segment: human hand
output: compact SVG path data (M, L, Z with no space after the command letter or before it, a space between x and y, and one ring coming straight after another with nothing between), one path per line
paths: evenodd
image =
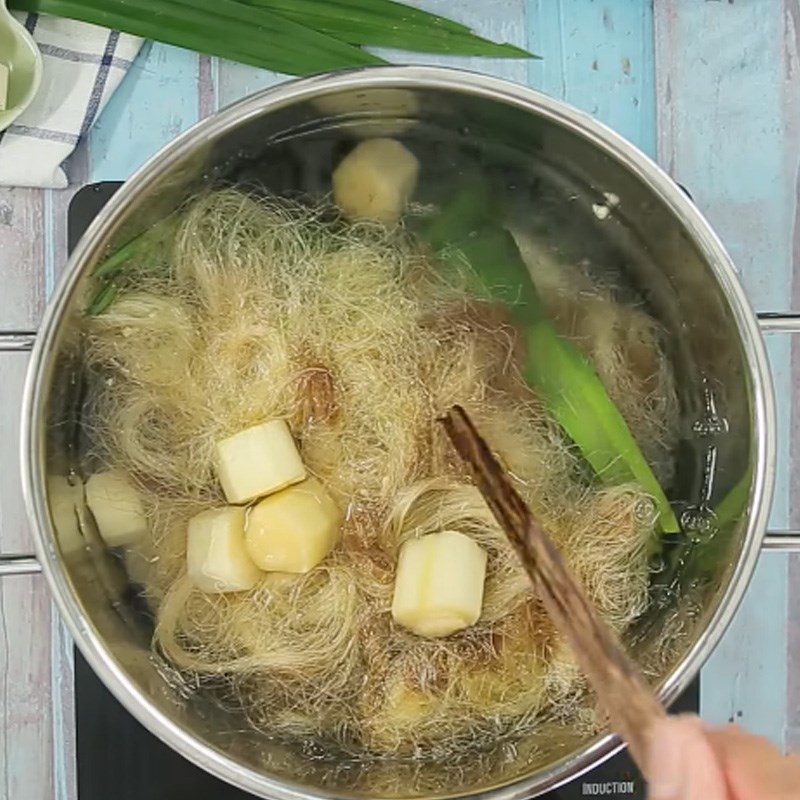
M800 757L782 755L777 748L765 739L745 732L735 725L716 728L708 727L696 716L669 717L651 731L651 745L648 757L650 778L648 800L800 800Z

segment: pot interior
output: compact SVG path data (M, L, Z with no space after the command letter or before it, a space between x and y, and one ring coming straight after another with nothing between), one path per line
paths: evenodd
M305 82L297 93L264 93L220 114L212 124L204 124L151 162L111 203L73 261L61 311L50 333L52 349L39 378L44 411L43 452L37 465L42 483L83 469L85 377L81 363L83 309L93 290L91 272L102 257L174 210L190 196L213 187L231 186L291 195L325 196L330 190L332 169L357 140L378 136L398 137L422 163L418 203L435 203L453 178L477 170L503 189L510 226L528 231L545 257L582 266L655 318L664 329L664 344L676 376L681 421L667 493L683 525L684 533L669 538L651 576L651 604L625 640L651 679L670 699L693 677L697 664L686 667L687 656L702 636L720 636L708 624L730 598L731 581L745 549L751 518L748 508L761 445L755 424L757 399L765 391L756 354L743 346L742 309L719 278L726 266L710 262L714 244L701 242L635 167L627 147L616 156L588 128L583 130L531 94L532 103L474 87L465 79L418 81L371 77L360 80ZM345 759L303 742L272 741L169 675L151 656L152 619L118 553L102 547L87 521L86 546L75 548L59 542L51 521L46 537L70 599L66 605L89 633L78 640L86 651L98 647L122 671L123 679L105 677L129 705L137 705L154 731L175 742L164 721L183 730L184 750L213 770L267 796L282 792L277 785L326 796L407 797L472 794L523 780L529 792L547 788L609 748L608 740L552 722L520 740L499 741L492 750L449 761Z

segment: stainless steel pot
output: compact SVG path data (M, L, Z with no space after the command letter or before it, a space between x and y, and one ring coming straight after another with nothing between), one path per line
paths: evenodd
M354 137L400 130L412 139L420 125L458 142L491 142L494 152L520 155L574 203L576 216L600 226L610 246L623 253L626 276L671 333L671 354L679 377L685 432L681 448L676 502L692 545L673 548L666 578L631 647L658 682L660 696L668 703L686 688L719 640L743 596L761 548L798 545L797 535L764 537L774 476L775 416L770 378L758 321L749 306L727 253L705 220L680 188L641 152L585 114L528 89L475 74L433 68L387 67L320 76L285 84L247 98L200 123L168 145L131 177L94 221L74 251L35 338L25 394L21 440L25 496L38 556L9 556L0 562L3 573L41 570L80 649L107 686L135 717L180 753L216 775L259 796L282 799L336 797L532 797L577 776L620 747L614 735L591 738L552 728L464 764L332 763L244 730L234 717L172 687L155 668L149 652L149 630L130 605L126 577L116 559L94 541L76 550L57 540L47 477L64 473L75 454L75 413L79 406L79 323L90 273L106 249L145 228L209 181L269 179L263 153L282 139L314 138L332 129ZM592 217L592 205L602 204L605 191L621 199L610 221ZM769 330L797 331L797 319L776 317L764 321ZM0 340L4 349L25 349L34 338L20 335ZM659 661L659 643L673 634L676 652ZM724 520L714 516L724 496L729 504Z

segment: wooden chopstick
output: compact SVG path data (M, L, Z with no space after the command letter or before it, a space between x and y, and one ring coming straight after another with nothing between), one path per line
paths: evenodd
M574 652L579 665L589 679L613 727L627 743L633 758L646 778L647 772L648 733L653 723L666 716L665 709L647 685L637 666L626 653L616 635L600 617L594 606L566 566L553 542L535 519L461 406L454 406L441 421L456 450L469 466L476 483L494 515L505 531L557 628L566 638Z

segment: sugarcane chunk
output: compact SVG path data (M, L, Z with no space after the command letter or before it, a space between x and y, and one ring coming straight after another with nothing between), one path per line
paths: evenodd
M419 163L414 155L395 139L378 138L365 141L356 146L341 162L333 173L333 196L335 204L349 217L374 220L389 225L396 224L404 210L415 188L419 171Z
M432 638L444 637L473 625L478 621L482 608L487 557L485 551L469 537L456 531L442 531L405 542L400 551L396 572L392 614L398 624L421 636Z
M306 471L288 426L284 420L276 419L244 430L217 443L216 448L216 463L217 473L226 498L231 503L240 504L280 490L305 478Z
M3 111L7 109L8 97L9 69L7 65L1 62L0 63L0 111Z
M94 518L100 535L109 547L125 546L137 542L146 535L148 528L144 509L140 495L125 475L115 469L91 474L85 485L86 503Z
M202 512L189 520L187 538L187 570L189 578L196 587L205 593L223 593L245 591L253 588L263 575L247 553L244 542L245 508L236 506L228 506Z
M306 573L319 564L335 546L339 539L342 514L335 502L322 484L314 478L310 478L264 499L250 510L246 527L246 547L253 561L263 570L290 573Z

